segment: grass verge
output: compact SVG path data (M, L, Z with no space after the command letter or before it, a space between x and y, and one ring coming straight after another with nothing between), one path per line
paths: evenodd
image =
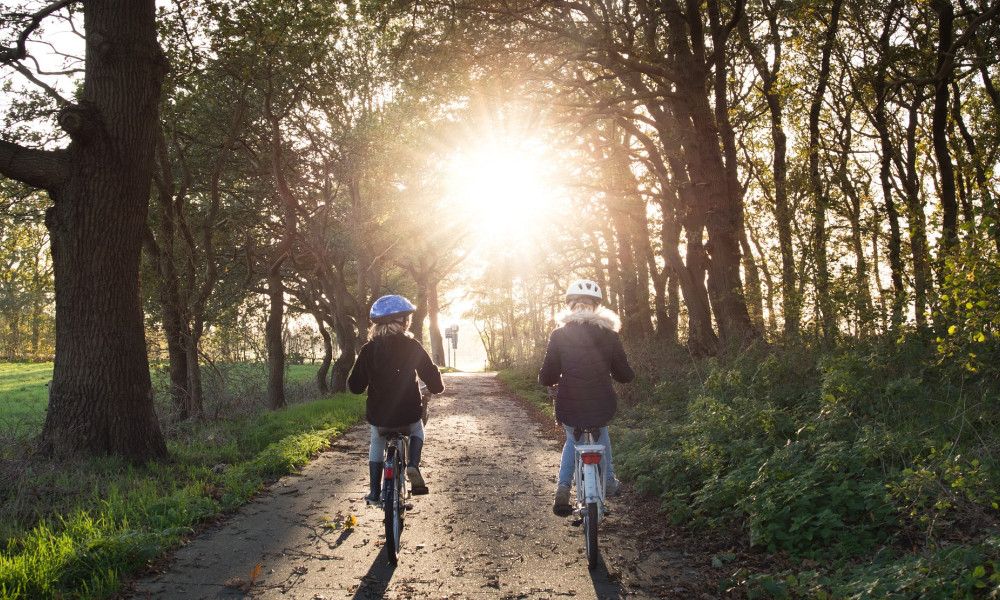
M500 371L497 376L510 390L550 417L554 419L554 408L551 400L548 396L546 388L540 385L537 380L538 365L529 365L506 370Z
M119 590L123 575L139 570L190 534L198 525L242 506L268 482L299 469L334 437L364 417L364 397L343 394L233 420L199 424L187 423L173 429L168 443L171 461L135 467L114 458L93 459L54 464L32 460L17 479L0 491L0 501L4 506L0 529L0 599L105 598Z

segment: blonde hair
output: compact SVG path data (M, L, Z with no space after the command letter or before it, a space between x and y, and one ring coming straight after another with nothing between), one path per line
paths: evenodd
M595 311L598 305L592 302L575 300L567 303L567 307L569 312L573 313L587 311Z
M412 315L407 315L406 320L395 320L384 323L373 323L368 333L368 339L371 340L377 337L403 334L404 335L411 335L408 330L412 320Z

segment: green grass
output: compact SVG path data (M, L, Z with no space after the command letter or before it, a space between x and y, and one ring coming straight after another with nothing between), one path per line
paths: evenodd
M40 424L48 398L47 384L52 374L52 363L0 363L0 431L22 426Z
M102 599L118 592L124 576L141 568L192 533L196 524L241 507L268 482L299 469L334 437L364 417L364 396L340 395L298 403L278 412L258 411L232 419L177 424L168 429L169 461L137 466L112 458L51 462L35 457L0 463L0 543L0 598L7 600L61 598ZM291 367L289 382L308 382L316 372L310 364ZM15 370L4 364L3 375Z
M51 380L53 366L52 362L42 363L16 363L0 362L0 434L9 434L22 435L42 425L48 398L48 390L47 383ZM317 365L287 365L286 370L286 386L308 386L314 382L317 369ZM226 368L238 370L243 374L256 374L260 378L266 378L266 365L252 364L250 365L231 365ZM166 385L165 377L157 377L164 368L152 367L154 385Z
M500 371L498 377L510 390L539 408L554 419L554 408L545 388L538 383L537 376L539 365L529 365L521 367Z

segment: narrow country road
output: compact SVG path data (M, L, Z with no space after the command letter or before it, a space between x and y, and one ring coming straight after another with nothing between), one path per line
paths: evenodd
M393 568L385 559L382 512L366 505L368 426L357 426L295 476L285 477L218 528L203 533L173 553L160 572L135 582L127 598L243 598L319 600L338 598L527 598L627 598L701 597L687 581L700 577L679 552L648 543L658 532L643 532L634 511L616 509L634 496L626 494L610 506L615 511L601 527L602 563L593 573L587 569L581 529L570 520L554 516L550 509L561 447L492 374L446 374L446 393L432 398L422 468L431 494L413 498L414 509L407 515L399 564ZM358 525L347 530L337 525L353 515Z

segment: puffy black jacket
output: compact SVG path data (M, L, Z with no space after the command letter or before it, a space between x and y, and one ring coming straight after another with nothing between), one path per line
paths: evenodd
M558 384L555 406L555 418L563 424L575 427L605 426L614 417L617 407L617 397L612 385L612 378L621 383L629 383L635 376L629 364L619 335L617 317L605 309L599 309L595 312L571 313L563 317L564 325L554 330L550 336L543 364L538 375L539 383L546 386Z
M416 379L417 374L431 393L440 393L444 391L441 374L419 342L406 335L378 336L364 345L361 350L347 382L351 393L362 394L367 388L366 415L369 424L381 427L399 427L413 423L421 419L420 393Z

